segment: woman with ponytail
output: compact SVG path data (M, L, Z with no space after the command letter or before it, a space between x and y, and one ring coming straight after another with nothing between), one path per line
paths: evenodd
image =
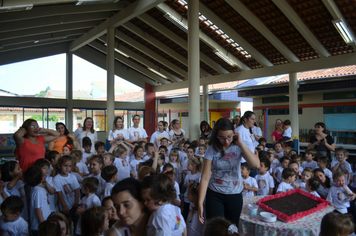
M255 121L255 113L251 111L246 111L242 117L240 118L239 125L234 131L235 133L239 133L241 137L242 141L253 154L255 151L255 145L254 147L255 138L252 129L254 127ZM245 162L244 157L241 162Z

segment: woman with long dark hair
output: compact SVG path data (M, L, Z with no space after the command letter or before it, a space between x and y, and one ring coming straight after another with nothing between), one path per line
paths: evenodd
M203 120L200 124L201 138L202 136L205 140L206 145L208 143L210 138L211 138L212 130L212 129L208 123L208 122L204 120L204 122Z
M238 225L243 203L242 193L243 187L243 182L241 174L241 160L243 155L251 168L258 168L260 164L258 156L249 150L243 142L239 133L234 134L234 127L230 120L226 118L221 118L216 123L213 129L209 145L204 156L204 162L199 192L198 211L199 218L202 223L204 222L203 213L203 203L206 195L206 215L208 219L220 216L229 220Z
M253 126L254 128L255 120L255 113L251 111L246 111L242 117L240 118L239 125L234 131L239 133L241 137L242 142L248 147L250 151L254 153L255 149L254 143L255 141L255 137L252 131ZM245 162L244 158L241 162Z
M67 144L70 145L71 145L72 149L73 150L78 148L78 144L76 140L72 134L70 134L64 123L60 122L57 122L56 125L56 129L60 134L60 136L56 139L48 144L48 149L58 151L61 155L63 151L63 146Z
M129 140L129 133L127 129L124 129L124 121L122 117L120 116L116 116L113 122L113 126L109 133L108 139L110 143L110 145L114 145L113 144L118 142L122 142L126 140Z
M322 156L327 156L329 160L330 164L331 162L331 151L335 151L335 146L334 141L332 137L326 133L326 127L325 123L321 122L319 122L315 124L315 135L310 138L310 142L308 145L308 149L314 148L317 152L317 157Z

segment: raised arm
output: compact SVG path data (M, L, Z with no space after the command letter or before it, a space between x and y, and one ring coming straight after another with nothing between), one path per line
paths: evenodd
M240 134L237 132L234 137L234 143L241 148L242 152L242 155L248 164L251 168L258 168L260 167L260 163L258 155L252 153L242 141Z
M18 148L21 148L24 142L24 137L27 133L28 132L24 129L26 128L21 127L13 134L13 138L16 144L17 149Z
M60 134L60 133L54 130L41 128L39 131L39 133L43 133L48 134L44 136L44 142L47 143L48 143L58 138Z
M73 144L73 149L78 149L78 143L76 139L72 134L68 134L67 137L68 138L70 138L72 140Z

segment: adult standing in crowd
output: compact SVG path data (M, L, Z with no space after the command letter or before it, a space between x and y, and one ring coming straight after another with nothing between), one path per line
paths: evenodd
M325 123L321 122L319 122L315 124L315 135L310 138L310 142L308 145L308 149L314 148L317 152L317 157L322 156L327 156L331 164L331 151L335 151L335 146L334 141L332 137L326 133L326 127Z
M255 150L254 141L255 143L255 137L252 131L253 126L254 128L255 120L255 116L254 112L250 111L246 111L242 117L240 119L239 125L234 131L240 135L242 141L253 154ZM244 158L242 158L242 162L245 162Z
M272 144L275 145L275 143L279 141L283 136L284 131L283 128L283 121L281 119L277 119L275 123L275 127L278 128L272 133L271 137L272 135Z
M17 156L23 173L28 167L32 166L37 159L44 158L46 150L45 151L44 143L48 143L58 138L60 134L57 131L48 129L40 128L36 120L32 119L27 119L18 130L14 133L13 138L16 144L16 148ZM39 135L43 133L48 135Z
M137 113L136 115L134 115L132 120L133 120L134 125L128 129L129 135L129 142L132 142L130 143L137 141L143 141L147 142L147 138L148 136L145 129L141 127L139 127L140 121L140 117Z
M50 150L54 150L60 153L61 155L63 152L63 146L67 144L72 145L72 149L78 149L78 144L76 140L72 134L70 134L64 123L60 122L57 122L56 125L56 129L58 133L59 131L60 136L56 139L48 144L48 149Z
M234 134L234 127L230 120L226 118L221 118L215 124L209 144L204 156L204 162L199 192L198 211L199 220L203 223L205 221L203 217L203 203L206 195L206 215L208 220L219 216L227 219L238 225L243 203L242 190L243 192L243 180L241 174L241 160L243 155L251 168L256 168L260 165L258 156L249 150L242 140L242 135L239 133Z
M95 143L96 143L98 139L97 136L97 132L94 130L93 125L93 119L90 117L88 117L84 120L83 127L79 127L74 133L74 137L77 139L78 145L78 149L79 149L84 152L84 150L82 146L82 141L84 137L88 137L90 138L92 143L91 152L94 153L95 153Z
M175 119L170 123L172 124L172 128L169 133L169 134L172 138L173 141L175 141L173 148L177 148L180 141L187 141L187 136L186 138L185 132L184 130L180 128L180 124L179 120Z
M259 143L258 140L259 142L259 140L262 136L262 131L260 127L256 125L258 124L254 123L254 125L252 129L252 132L254 136L255 141L254 142L254 147L257 147Z
M117 142L122 142L126 140L129 140L129 133L127 129L124 129L124 121L122 117L120 116L116 116L113 122L113 126L109 133L108 139L110 143L110 145L112 145Z
M204 122L203 120L200 124L201 137L205 139L205 143L207 144L208 143L210 138L211 138L212 130L212 129L208 123L208 122L204 120Z

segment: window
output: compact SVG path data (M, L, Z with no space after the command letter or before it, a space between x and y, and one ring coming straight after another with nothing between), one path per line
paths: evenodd
M323 112L325 114L332 114L349 113L355 113L356 111L356 106L339 106L337 107L324 107Z
M346 91L348 92L343 92L329 93L325 93L323 94L323 98L324 100L341 99L352 99L356 98L356 92L354 91Z
M268 115L289 115L289 108L285 108L287 109L269 109L268 111ZM298 108L298 114L304 114L301 112L303 112L302 108Z
M268 97L262 98L262 103L278 103L289 102L289 96L279 96L277 97ZM302 95L298 95L298 101L302 101Z

